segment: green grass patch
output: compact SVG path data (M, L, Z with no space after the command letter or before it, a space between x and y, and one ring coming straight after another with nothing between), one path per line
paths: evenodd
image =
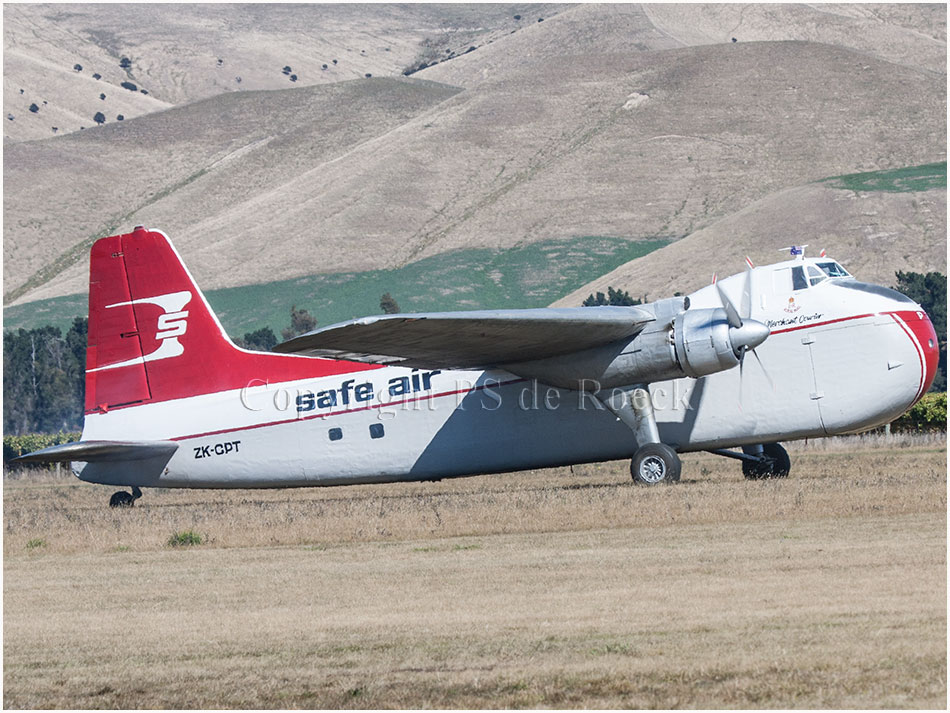
M851 174L829 178L822 181L836 188L864 192L916 192L947 187L947 162L942 162L895 169Z
M191 530L186 530L175 533L170 536L166 543L169 547L186 547L204 544L205 539L201 534Z
M26 544L26 548L29 550L33 550L41 548L46 546L46 541L38 538L34 538L29 540Z
M543 307L622 264L668 244L668 240L635 241L622 238L589 236L545 241L508 249L468 249L448 252L395 269L313 275L270 283L207 291L206 296L228 333L237 336L269 325L277 335L288 323L291 305L307 309L324 326L354 318L380 313L379 298L388 291L404 312ZM48 324L68 329L74 317L87 314L87 295L73 295L4 308L4 329L32 328Z

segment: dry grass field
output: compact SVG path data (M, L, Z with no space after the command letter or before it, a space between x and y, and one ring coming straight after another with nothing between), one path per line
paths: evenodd
M684 481L674 487L636 488L621 462L438 482L284 491L149 491L131 512L105 508L110 489L51 475L7 476L4 486L4 704L8 707L96 708L343 707L790 707L925 708L946 706L946 441L941 439L843 439L791 445L793 475L787 481L745 482L734 462L703 453L684 457ZM186 530L202 535L201 545L171 547L168 538Z

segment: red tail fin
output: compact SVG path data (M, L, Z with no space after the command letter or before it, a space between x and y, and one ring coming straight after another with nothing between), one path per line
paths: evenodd
M366 364L251 352L237 348L226 335L168 238L161 232L137 228L133 233L101 239L94 244L91 252L88 344L86 382L86 412L97 411L138 403L163 401L241 388L253 383L274 383L375 368Z

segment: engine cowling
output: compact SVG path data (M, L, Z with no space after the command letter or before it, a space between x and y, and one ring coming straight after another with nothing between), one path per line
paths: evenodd
M743 353L758 346L769 334L769 329L762 323L747 318L739 327L730 326L726 311L722 308L690 310L682 298L653 304L658 319L632 339L553 358L505 366L512 373L556 386L573 389L595 390L685 377L698 378L737 366Z
M718 308L687 310L682 313L674 320L673 333L677 360L685 375L696 378L735 367L740 361L730 337L730 328L725 310Z

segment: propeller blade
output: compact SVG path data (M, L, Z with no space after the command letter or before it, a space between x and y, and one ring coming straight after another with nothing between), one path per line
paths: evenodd
M751 351L755 357L759 364L773 392L775 389L774 383L761 359L753 348Z
M745 354L745 349L740 353L738 369L739 369L738 403L740 412L742 411L743 395L743 370Z
M743 322L737 310L722 288L718 281L715 285L720 298L721 303L726 313L728 324L733 328L737 329L743 326Z

